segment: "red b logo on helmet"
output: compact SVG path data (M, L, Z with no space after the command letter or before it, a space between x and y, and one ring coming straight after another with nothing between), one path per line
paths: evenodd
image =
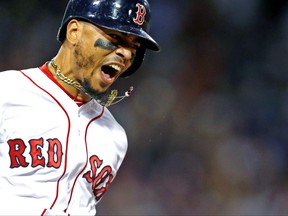
M141 25L143 24L145 20L146 10L145 6L144 6L139 3L137 3L136 6L138 7L138 11L136 13L136 18L133 19L133 21L137 24Z

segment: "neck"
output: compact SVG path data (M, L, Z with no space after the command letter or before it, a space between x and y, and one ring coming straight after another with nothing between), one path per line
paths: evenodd
M56 80L77 100L86 102L90 100L92 98L86 94L85 90L80 84L72 79L69 78L63 74L57 64L56 64L54 59L53 59L49 62L48 67L49 71L51 72Z

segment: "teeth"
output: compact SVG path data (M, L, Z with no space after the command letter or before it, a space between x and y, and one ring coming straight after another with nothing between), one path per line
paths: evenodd
M121 68L117 65L113 65L115 64L109 66L111 67L117 71L120 72L121 70Z

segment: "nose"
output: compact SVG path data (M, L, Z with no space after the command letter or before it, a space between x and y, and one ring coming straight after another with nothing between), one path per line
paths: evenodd
M119 46L117 50L116 49L116 54L126 60L132 60L132 59L134 55L132 49L132 48L127 47L123 46Z

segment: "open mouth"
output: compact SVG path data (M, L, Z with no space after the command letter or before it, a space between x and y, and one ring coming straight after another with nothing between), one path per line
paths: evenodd
M111 65L106 65L102 66L102 68L101 69L107 79L111 79L117 76L117 73L118 75L121 71L121 69L118 65L114 65L115 64Z

